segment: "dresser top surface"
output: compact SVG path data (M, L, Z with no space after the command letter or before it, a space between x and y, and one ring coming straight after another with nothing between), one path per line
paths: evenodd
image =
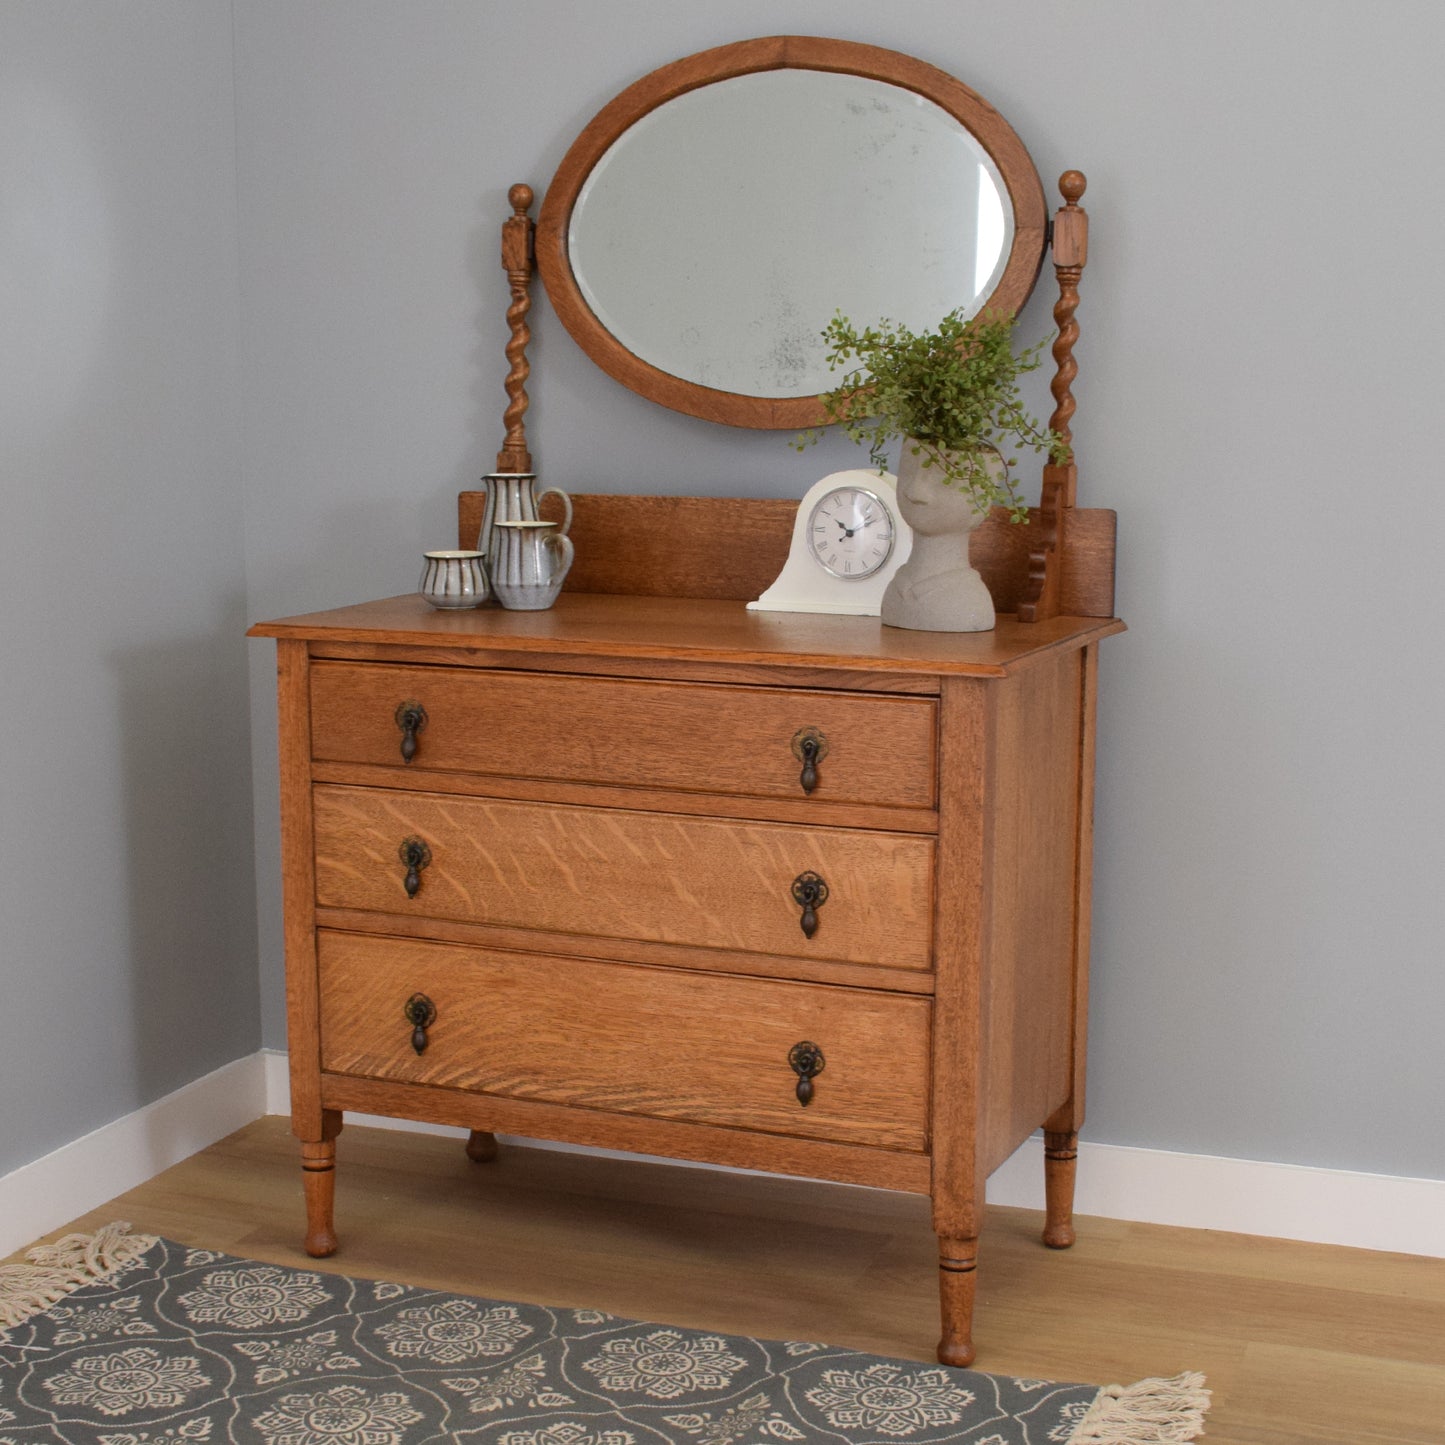
M256 624L247 635L317 642L379 644L458 649L460 663L467 649L625 658L688 658L707 661L999 677L1057 650L1077 648L1125 629L1118 619L1065 617L1024 625L1011 616L1000 616L995 630L979 633L928 633L884 627L876 617L748 611L742 602L564 593L552 609L536 612L508 611L492 606L462 611L438 611L411 594Z

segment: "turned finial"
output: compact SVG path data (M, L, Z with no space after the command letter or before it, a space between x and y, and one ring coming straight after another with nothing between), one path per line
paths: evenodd
M1059 179L1059 189L1066 202L1070 205L1077 205L1086 190L1087 181L1085 175L1077 170L1071 169L1064 172Z
M517 215L524 215L532 206L534 199L534 192L532 188L524 183L513 184L508 193L508 201ZM1080 193L1082 193L1082 177L1080 177Z

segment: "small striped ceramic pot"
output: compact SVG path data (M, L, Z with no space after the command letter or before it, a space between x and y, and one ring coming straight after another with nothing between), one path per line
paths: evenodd
M487 601L490 593L481 551L445 550L424 553L425 563L419 587L420 595L435 608L449 610L474 608Z

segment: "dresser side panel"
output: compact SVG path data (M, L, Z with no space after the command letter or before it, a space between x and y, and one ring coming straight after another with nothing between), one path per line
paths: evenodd
M1082 653L1073 652L999 683L996 719L996 765L991 877L993 899L979 993L983 1083L980 1147L986 1172L997 1167L1070 1096L1072 1076L1076 879L1079 843Z
M1071 1095L1044 1125L1049 1131L1077 1132L1084 1122L1085 1110L1093 855L1093 819L1095 783L1099 648L1096 642L1083 650L1081 665L1079 800L1075 897L1071 1067Z

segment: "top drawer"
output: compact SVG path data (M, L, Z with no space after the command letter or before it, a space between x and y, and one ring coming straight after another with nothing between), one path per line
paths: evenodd
M933 699L455 668L319 661L311 669L312 753L319 762L402 766L405 735L397 716L408 706L420 706L426 719L414 735L413 769L783 798L930 808L935 804L935 703ZM809 728L822 738L812 794L803 789L795 740Z

